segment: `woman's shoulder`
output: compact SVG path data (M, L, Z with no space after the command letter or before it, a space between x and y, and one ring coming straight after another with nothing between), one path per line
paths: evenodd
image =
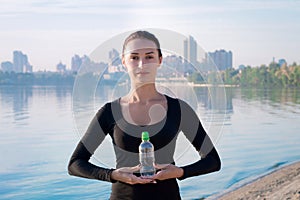
M165 94L165 96L167 99L168 103L174 103L178 104L178 102L181 106L181 104L185 104L188 105L188 103L184 100L178 97L176 97L170 96Z
M113 109L117 108L115 107L119 105L120 98L119 98L117 99L116 99L109 101L106 102L101 106L100 107L97 112L97 113L101 113L106 112L107 114L107 112L111 113Z
M190 114L195 112L193 106L192 106L185 100L178 97L174 97L166 95L165 95L167 99L168 103L168 107L176 112L181 112L179 113L189 116L187 115L191 115Z
M109 107L114 104L119 104L120 102L121 97L118 98L110 100L107 101L103 103L103 105L99 108L108 107Z

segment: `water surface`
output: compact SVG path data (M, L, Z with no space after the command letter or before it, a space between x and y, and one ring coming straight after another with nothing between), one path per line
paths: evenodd
M96 97L97 103L87 97L86 103L74 107L72 95L72 87L37 86L33 87L13 86L0 86L0 155L2 160L0 167L0 199L108 199L110 191L110 183L73 177L67 174L67 163L83 131L86 127L98 106L102 105L107 99L103 97L111 91L109 87L103 90L103 94ZM216 173L190 178L179 182L183 199L197 199L218 193L237 183L267 172L288 163L300 160L300 122L300 91L295 89L277 89L269 90L230 88L226 90L226 103L219 107L213 107L209 96L213 94L205 88L195 88L198 104L197 112L205 126L209 127L213 120L221 132L218 136L212 136L222 160L222 170ZM176 156L178 165L183 165L194 161L198 157L192 147L188 148L189 143L182 136L178 142L178 150ZM101 159L93 159L94 163L105 166L113 167L114 161L109 137L97 152ZM74 118L74 112L80 115L80 122Z

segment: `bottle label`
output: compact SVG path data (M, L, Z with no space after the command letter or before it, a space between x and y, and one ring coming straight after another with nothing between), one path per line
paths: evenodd
M142 153L142 152L138 155L140 155L140 159L141 165L148 166L153 166L154 162L154 152L152 151L150 152Z
M155 162L154 157L154 152L152 151L150 152L144 153L140 153L140 161L141 167L140 172L142 177L149 177L154 175L155 174L155 170L154 163Z
M155 161L154 148L152 144L148 141L144 141L140 144L139 149L139 153L140 169L140 173L142 177L146 177L153 176L155 173L155 169L154 165Z

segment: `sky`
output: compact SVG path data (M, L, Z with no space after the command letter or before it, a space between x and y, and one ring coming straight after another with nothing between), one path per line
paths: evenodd
M192 35L200 47L207 52L223 49L233 52L233 65L236 69L241 64L253 66L259 66L263 64L269 64L275 57L275 62L284 57L289 64L295 62L300 63L300 0L214 0L210 1L198 0L171 1L171 0L86 0L0 0L0 62L13 61L13 50L19 50L26 54L34 71L43 70L55 71L56 65L60 62L67 65L68 70L71 66L71 59L76 53L80 56L88 55L100 45L111 38L124 32L139 29L149 28L168 29L187 36Z

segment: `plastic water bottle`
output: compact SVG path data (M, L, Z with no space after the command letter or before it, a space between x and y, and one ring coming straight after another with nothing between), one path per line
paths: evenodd
M149 177L154 175L155 173L155 169L154 165L155 161L154 152L154 148L153 144L149 141L149 133L145 131L146 132L142 132L142 141L140 145L139 146L139 159L141 167L140 169L140 173L142 177Z

